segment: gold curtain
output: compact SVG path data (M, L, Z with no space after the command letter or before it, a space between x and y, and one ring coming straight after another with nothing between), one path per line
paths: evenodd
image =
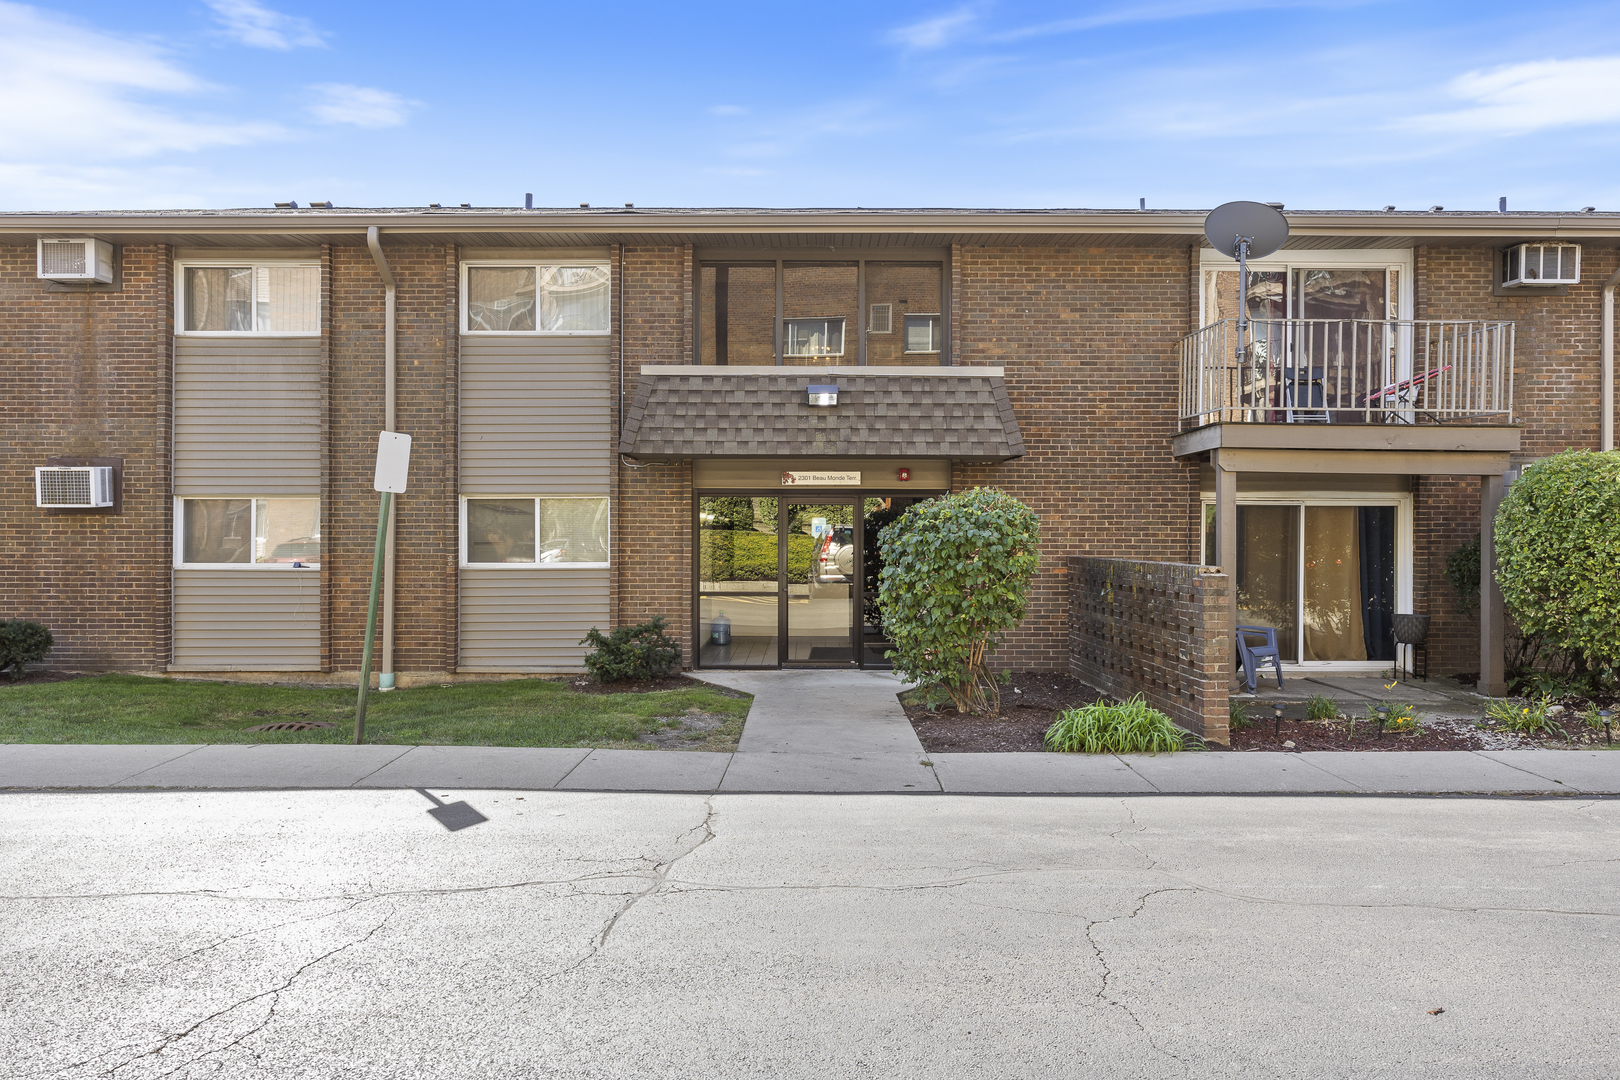
M1304 661L1350 661L1367 659L1364 635L1360 578L1360 544L1356 507L1306 507L1304 523Z

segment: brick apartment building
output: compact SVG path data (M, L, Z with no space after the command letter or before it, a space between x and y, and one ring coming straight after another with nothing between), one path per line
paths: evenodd
M1241 340L1237 265L1202 240L1204 212L323 208L0 215L0 310L6 479L0 487L0 617L39 619L57 636L51 665L75 670L352 673L358 671L378 501L370 481L378 431L412 435L410 490L398 500L382 669L392 677L578 670L585 630L666 617L692 666L880 665L883 631L870 597L879 527L916 498L993 484L1030 503L1042 520L1043 562L1027 617L996 661L1010 668L1067 668L1071 555L1219 564L1235 575L1238 620L1276 627L1288 663L1351 671L1390 667L1394 612L1430 614L1429 667L1501 680L1499 605L1462 616L1443 570L1523 464L1565 449L1612 443L1612 382L1602 380L1602 295L1620 267L1620 214L1289 212L1289 244L1250 267ZM36 467L110 467L112 506L60 509L37 506ZM1526 256L1547 264L1524 284Z

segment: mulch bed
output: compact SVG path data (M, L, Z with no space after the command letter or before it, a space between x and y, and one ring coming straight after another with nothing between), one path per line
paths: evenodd
M1064 674L1019 672L1013 675L1011 684L1002 688L1002 708L1000 716L959 715L947 702L938 713L918 704L904 706L926 752L1023 752L1044 750L1043 735L1064 709L1096 701L1099 695L1093 688Z
M1211 744L1209 750L1299 752L1321 750L1383 752L1422 750L1457 750L1603 747L1603 731L1592 732L1571 712L1559 718L1570 737L1567 742L1553 734L1529 735L1477 727L1473 718L1424 715L1422 736L1401 736L1388 729L1380 738L1376 722L1358 718L1353 733L1345 721L1324 722L1285 717L1278 730L1268 708L1252 705L1256 717L1247 728L1232 731L1230 748ZM1021 671L1003 691L1000 716L960 715L947 702L937 712L919 704L905 704L906 712L926 752L1027 752L1044 750L1043 735L1065 709L1098 701L1099 691L1066 675ZM1289 710L1298 713L1302 707L1295 705Z
M86 677L92 673L75 672L59 670L40 669L26 671L21 678L13 680L8 673L0 673L0 689L12 685L21 685L64 682Z
M590 677L571 678L567 683L569 689L585 694L607 694L644 693L695 688L703 688L715 691L727 697L746 697L741 693L697 680L683 674L678 674L656 679L626 681L603 684Z

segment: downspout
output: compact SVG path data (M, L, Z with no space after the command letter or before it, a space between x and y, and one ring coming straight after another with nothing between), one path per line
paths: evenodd
M367 243L385 287L385 406L384 431L395 432L396 416L396 302L397 284L380 245L380 231L375 225L367 228ZM394 500L390 507L384 555L384 578L382 592L382 635L379 671L379 691L394 690L393 644L394 634L395 555L395 522L398 500Z
M1615 390L1614 383L1614 314L1616 289L1620 284L1620 269L1616 269L1605 284L1602 296L1601 391L1600 450L1614 451Z

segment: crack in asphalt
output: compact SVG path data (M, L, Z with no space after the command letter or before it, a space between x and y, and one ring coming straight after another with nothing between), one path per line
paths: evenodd
M264 1018L250 1029L223 1045L206 1050L155 1076L152 1080L161 1080L205 1058L231 1049L265 1028L274 1018L280 995L288 990L308 970L341 953L366 942L393 917L391 911L374 927L362 936L321 954L298 967L279 985L237 1001L202 1018L181 1031L165 1036L157 1046L103 1071L100 1076L111 1077L142 1060L155 1057L179 1043L210 1022L266 997L270 998L270 1006Z
M1110 984L1113 978L1112 968L1102 947L1095 937L1095 928L1116 922L1133 920L1142 912L1153 897L1169 892L1192 891L1184 888L1164 888L1151 891L1139 897L1135 906L1129 913L1104 919L1087 921L1084 933L1101 971L1099 985L1093 998L1103 1004L1120 1010L1131 1020L1154 1051L1175 1061L1181 1066L1184 1075L1191 1075L1188 1063L1172 1052L1160 1046L1146 1026L1129 1005L1109 994Z
M317 921L348 913L361 905L369 902L369 898L355 900L339 909L287 920L268 926L247 930L224 937L167 961L162 966L178 963L214 949L233 941L266 933L302 922Z
M545 983L572 973L600 954L622 919L641 901L666 889L669 882L669 872L675 865L715 838L714 823L716 809L713 794L704 799L705 813L702 820L676 838L677 847L695 833L702 832L701 838L683 849L678 849L669 857L653 865L648 874L625 873L613 876L620 878L643 876L647 882L644 888L627 896L622 904L606 921L585 953L568 966L543 976L534 986L518 997L516 1004L524 1002Z

